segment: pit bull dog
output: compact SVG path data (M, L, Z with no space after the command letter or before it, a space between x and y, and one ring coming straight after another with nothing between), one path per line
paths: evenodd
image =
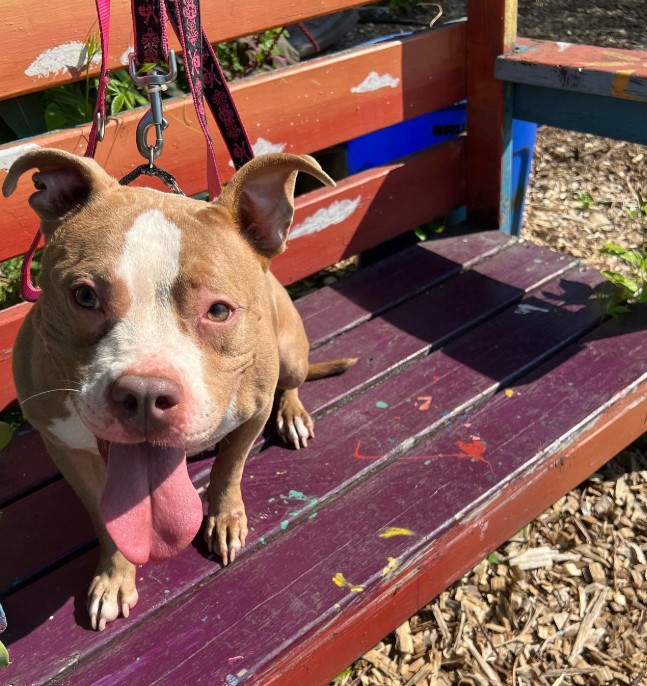
M126 618L138 599L134 565L168 558L189 545L203 521L201 500L187 474L186 457L222 442L210 476L205 537L209 551L218 552L227 565L245 543L247 523L241 492L241 478L246 457L269 417L277 391L277 431L298 448L314 436L313 422L299 400L298 388L305 380L343 371L355 361L351 358L309 366L308 342L299 316L288 295L269 270L270 259L283 251L293 216L294 185L298 171L309 173L325 184L334 184L313 158L279 153L258 157L239 170L215 203L211 204L168 193L122 186L93 160L43 148L27 153L12 164L2 188L6 198L15 190L19 177L32 168L35 191L28 201L40 218L45 244L40 281L42 295L28 315L17 339L13 359L16 388L25 417L38 429L53 460L86 507L100 540L100 560L87 597L91 626L100 630L121 614Z

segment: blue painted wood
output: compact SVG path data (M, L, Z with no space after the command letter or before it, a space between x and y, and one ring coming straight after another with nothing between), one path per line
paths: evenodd
M647 103L567 91L522 84L518 84L514 86L513 109L514 118L581 132L647 145Z

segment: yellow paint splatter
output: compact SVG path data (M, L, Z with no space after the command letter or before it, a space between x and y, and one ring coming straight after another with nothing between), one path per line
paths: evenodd
M397 536L411 536L415 535L413 531L405 528L393 527L386 527L379 533L379 537L384 538L389 538Z
M387 566L384 567L382 571L382 576L387 576L393 573L399 567L399 563L397 559L392 557L387 557Z
M509 398L513 396L514 395L514 391L513 390L508 388L508 389L505 390L505 395Z
M361 585L357 585L353 584L344 577L343 573L339 572L332 577L333 583L340 587L347 587L351 593L357 593L365 591L365 587Z

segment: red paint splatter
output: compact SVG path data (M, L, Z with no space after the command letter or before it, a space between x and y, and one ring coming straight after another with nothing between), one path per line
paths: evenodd
M419 406L416 402L416 405L420 411L426 411L430 408L432 397L433 396L420 396L416 398L419 401L423 401Z
M485 444L477 437L472 437L472 442L468 443L460 440L455 443L460 452L456 453L440 453L428 455L404 455L397 458L397 461L421 461L443 458L468 459L474 462L485 464L491 473L493 472L491 464L484 456L487 449ZM361 445L361 441L358 438L353 454L356 459L369 460L377 460L384 459L387 455L365 455L360 452Z

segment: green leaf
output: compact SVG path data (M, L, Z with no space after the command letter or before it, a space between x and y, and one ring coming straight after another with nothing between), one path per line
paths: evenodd
M492 552L486 558L489 563L493 565L497 565L501 562L500 561L496 552Z
M0 640L0 668L8 667L10 663L9 654L4 644Z
M123 109L125 100L125 94L121 93L113 98L111 104L111 115L115 115Z
M14 434L14 428L9 424L0 420L0 451L8 446L12 439Z
M634 295L639 291L640 287L636 281L622 274L605 270L602 270L601 273L608 281L626 290L630 295Z
M425 231L421 228L419 227L414 230L414 232L417 237L420 241L424 241L427 240L427 235Z
M334 678L332 684L337 683L341 681L348 675L351 673L351 669L349 666Z
M636 249L628 249L613 243L606 243L600 251L603 254L617 257L630 264L636 266L640 266L642 261L645 257L642 252Z

